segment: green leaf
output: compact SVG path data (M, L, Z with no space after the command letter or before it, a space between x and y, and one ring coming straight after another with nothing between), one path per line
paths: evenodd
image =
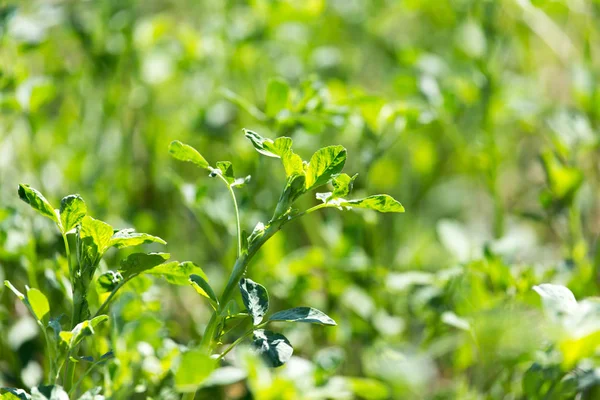
M370 400L381 400L390 398L390 389L383 383L377 380L366 378L349 377L345 379L354 394L361 399Z
M125 279L126 279L144 272L153 268L163 263L170 258L170 254L166 253L132 253L125 259L121 261L120 266L121 266L119 271Z
M0 388L0 400L31 400L31 396L24 390L23 389L11 388Z
M304 170L304 163L301 157L294 153L291 149L284 153L281 158L287 177L297 174L298 175L304 175L305 171Z
M281 195L279 200L274 214L274 218L278 218L288 212L291 206L295 201L300 196L305 193L305 175L293 175L287 178L286 185Z
M278 312L269 317L269 321L277 321L300 322L310 323L333 326L337 325L334 320L319 310L309 307L298 307Z
M253 344L257 351L263 358L267 364L273 367L279 367L286 363L291 357L293 353L293 348L288 340L284 335L267 330L260 329L253 332Z
M63 232L67 232L74 228L78 224L80 223L87 213L87 206L79 194L75 194L64 197L61 201L60 210L60 218L63 228Z
M50 308L48 300L44 294L40 290L33 288L27 288L27 299L32 311L35 316L39 321L43 321L47 314L50 312Z
M235 179L234 174L232 163L228 161L219 161L217 163L216 162L217 170L212 169L212 173L220 173L227 181L230 184L234 183Z
M291 149L292 143L292 139L288 137L282 137L278 138L274 141L268 138L264 138L255 132L253 131L244 129L245 136L250 140L257 151L262 154L267 156L276 158L280 158L287 152Z
M209 168L209 164L203 156L193 147L183 143L179 141L172 141L169 146L169 151L172 156L177 159L181 161L194 163L196 165L201 168L207 169Z
M202 269L193 263L188 261L180 263L175 261L163 264L161 264L151 269L146 271L146 273L161 277L172 284L183 286L189 285L189 279L190 275L195 274L200 276L207 280L206 276Z
M339 205L344 207L369 209L381 212L392 212L401 213L405 211L404 207L399 202L389 195L382 194L380 195L373 195L362 199L352 200L346 200L339 202Z
M195 392L205 381L216 367L216 362L199 349L194 349L182 354L180 362L174 374L175 388L178 392Z
M333 198L346 197L352 190L353 184L358 175L358 173L351 177L344 173L343 173L333 177L332 184L334 188L332 195Z
M109 246L111 238L113 234L113 228L108 224L100 220L95 219L89 216L85 216L78 227L78 257L81 269L97 266L103 254Z
M113 247L121 248L135 246L140 245L145 243L156 242L164 245L166 242L159 237L154 236L144 233L135 232L135 229L123 229L116 232L112 236L108 245L110 247L115 246Z
M265 111L268 117L275 117L279 112L287 107L289 96L290 89L288 85L285 81L278 79L273 79L268 82L266 97L266 107Z
M257 325L261 322L269 307L269 302L268 293L265 287L249 279L242 278L239 283L241 293L243 302L253 319L253 324Z
M34 209L43 215L51 219L58 224L59 220L56 212L54 209L42 194L37 190L33 188L26 184L19 184L18 190L18 194L21 200L22 200L28 204Z
M86 337L93 335L97 326L102 323L108 320L108 315L100 315L92 319L84 321L78 324L69 332L60 332L60 337L67 343L69 348L72 349L74 348Z
M104 293L111 292L122 282L124 278L120 272L111 271L107 271L99 276L97 280L98 290L100 294Z
M217 297L205 278L195 274L189 276L189 281L196 291L199 294L207 298L213 302L215 306L218 306L219 302Z
M314 153L310 160L306 173L306 188L309 190L324 185L331 179L333 175L340 173L344 166L347 154L346 149L342 146L336 145L338 146L329 146L321 149Z

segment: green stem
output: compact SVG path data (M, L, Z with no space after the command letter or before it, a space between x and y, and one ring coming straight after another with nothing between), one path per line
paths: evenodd
M241 257L242 249L241 227L239 210L235 193L232 187L226 179L220 174L216 175L224 182L228 189L231 196L235 212L236 219L237 247L237 257Z
M68 392L71 388L74 377L75 371L75 364L69 360L70 356L67 356L66 364L67 362L66 376L64 386ZM66 232L62 232L62 227L61 229L61 233L65 247L65 252L68 264L69 274L72 283L74 282L73 278L74 274L71 258L70 248ZM77 307L74 301L73 304L73 312L71 322L73 328L77 323L75 320L77 311Z
M240 343L251 334L254 332L254 328L253 328L237 339L218 356L217 361L221 360L224 356L228 354L232 349Z
M101 364L106 361L104 360L99 360L94 363L88 368L77 382L76 382L68 393L70 397L74 397L75 392L77 389L81 384L85 378L97 365Z
M108 306L110 302L120 288L122 288L129 280L133 278L133 276L129 278L122 280L111 292L107 298L102 304L94 315L93 318L94 318L102 314Z

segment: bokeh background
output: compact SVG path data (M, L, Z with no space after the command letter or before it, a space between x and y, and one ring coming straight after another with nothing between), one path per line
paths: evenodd
M573 398L573 387L562 383L575 373L586 374L588 386L576 381L575 390L592 397L598 380L595 340L566 344L545 317L533 285L550 282L568 285L578 299L598 295L600 215L600 2L593 0L371 0L191 1L177 0L0 1L0 278L41 288L58 308L65 306L65 259L60 234L17 198L17 183L30 183L56 205L63 196L78 192L86 201L90 214L120 228L130 227L165 238L173 259L194 261L204 269L219 292L235 260L235 216L225 188L195 168L172 160L166 148L173 139L194 145L210 161L231 160L238 175L252 175L251 183L238 191L244 230L270 217L286 178L278 162L258 155L241 132L246 127L268 137L290 136L304 159L324 145L342 144L349 150L345 172L359 174L353 194L390 193L406 207L406 214L327 210L302 218L274 237L253 260L249 276L269 288L273 311L303 304L318 307L338 321L338 327L282 326L298 357L282 369L252 374L247 383L216 389L224 398L420 398L503 399L536 398L527 379L538 379L552 398ZM176 288L150 277L126 292L115 305L127 345L112 368L113 386L129 387L141 397L169 398L165 343L197 343L211 310L191 288ZM10 291L0 290L0 385L32 386L40 381L44 342ZM272 79L289 88L290 97L282 108L267 108L267 86ZM112 250L102 268L113 268L126 252ZM304 198L299 209L318 204L314 198Z

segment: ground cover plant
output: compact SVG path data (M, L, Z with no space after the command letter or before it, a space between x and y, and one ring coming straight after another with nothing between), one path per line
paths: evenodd
M114 399L503 399L599 399L600 143L600 6L597 0L404 0L211 1L121 0L80 1L0 0L0 283L0 323L0 386L3 398Z

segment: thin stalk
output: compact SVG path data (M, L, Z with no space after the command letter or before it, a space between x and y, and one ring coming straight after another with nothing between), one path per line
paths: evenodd
M54 356L52 350L51 343L45 328L41 322L37 321L40 328L44 336L46 342L47 352L48 363L49 367L48 378L50 384L53 385L55 384L55 380L53 380L55 367L54 365L53 358Z
M252 329L248 331L243 335L236 340L228 347L217 357L217 361L219 361L226 355L236 346L240 343L251 334L253 333L254 329Z
M65 388L68 392L71 388L75 372L75 364L67 357L66 363L67 363L66 375L64 385ZM71 258L70 248L67 236L65 232L61 232L61 233L65 247L65 252L68 264L69 271L69 275L72 283L74 274ZM73 303L73 312L71 320L71 324L72 326L76 325L75 317L76 313L76 306L74 301Z
M68 393L69 397L73 397L76 391L83 381L96 366L105 362L105 360L99 360L94 363L88 368L77 382L76 382Z
M220 174L216 175L224 182L228 189L231 196L235 212L236 219L237 247L237 257L239 258L242 252L242 248L241 227L239 210L235 193L232 187L226 179Z
M132 276L131 278L127 279L125 279L118 284L111 292L107 298L102 304L94 315L93 318L94 318L102 314L108 306L110 302L115 295L118 290L126 284L129 280L133 278Z

